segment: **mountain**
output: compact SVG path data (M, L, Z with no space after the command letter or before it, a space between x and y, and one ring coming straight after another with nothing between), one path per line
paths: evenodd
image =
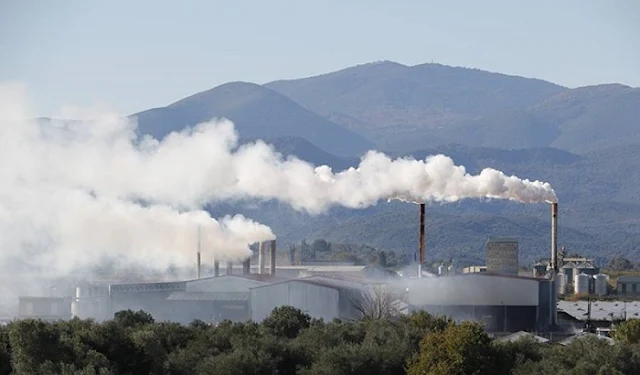
M236 129L242 137L269 138L284 136L292 136L304 138L330 152L339 155L358 155L373 147L372 143L365 138L300 106L287 97L265 87L251 83L233 82L188 97L165 107L148 110L132 115L137 118L139 132L161 138L172 131L179 131L186 127L210 120L215 117L231 119L235 124Z
M438 64L427 64L407 66L392 62L382 62L362 65L315 77L293 80L271 82L265 85L289 97L308 108L346 126L351 130L366 134L383 148L398 150L438 145L443 140L450 142L458 140L447 137L441 137L435 132L442 127L446 128L453 123L472 120L479 116L525 108L535 105L547 98L566 90L566 88L544 81L504 75L479 70L446 66Z
M619 84L608 84L570 89L540 80L505 75L478 70L434 64L407 66L392 62L382 62L361 65L314 77L271 82L265 85L289 97L306 107L357 133L364 134L382 149L400 151L457 143L470 146L513 149L543 147L553 147L581 153L603 149L619 144L640 144L640 134L637 130L640 111L640 90Z

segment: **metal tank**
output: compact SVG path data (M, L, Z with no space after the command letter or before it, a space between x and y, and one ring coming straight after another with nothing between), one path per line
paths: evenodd
M598 274L593 276L594 280L594 293L597 295L603 296L608 294L608 276L603 274Z
M590 276L582 273L580 274L576 274L574 278L574 293L578 295L580 295L589 294L589 290Z
M558 295L563 295L566 293L567 285L567 277L564 273L560 272L556 275L557 291Z

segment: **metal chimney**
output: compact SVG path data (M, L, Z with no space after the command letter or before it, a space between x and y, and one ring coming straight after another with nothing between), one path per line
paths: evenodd
M552 211L551 220L552 224L551 231L551 266L553 270L555 276L558 272L558 256L557 239L558 217L558 203L554 202L555 203L551 203L552 207Z
M242 266L243 264L243 269L242 273L243 275L247 275L250 274L250 259L251 259L250 257L243 261Z
M233 272L233 262L229 261L228 263L227 261L227 268L226 275L231 275Z
M214 266L214 277L219 277L219 265L220 267L219 261L216 260L215 259L213 264Z
M420 203L420 212L419 219L420 217L419 236L419 249L418 270L418 278L422 278L422 266L425 261L425 207L425 203Z
M270 276L274 276L276 272L276 241L275 239L271 241L270 246Z
M197 235L198 233L197 244L197 261L196 278L199 279L201 278L201 228L199 224L198 226L198 230Z
M266 248L266 244L265 242L261 242L259 243L258 262L258 273L261 274L265 274Z

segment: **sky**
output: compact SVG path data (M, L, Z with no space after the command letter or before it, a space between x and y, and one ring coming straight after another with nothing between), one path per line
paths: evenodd
M61 107L103 105L125 114L167 105L184 97L230 81L268 82L273 80L307 77L373 61L390 60L409 65L430 62L476 68L508 74L539 78L570 87L615 82L640 87L640 23L640 2L633 0L620 1L576 0L554 1L495 0L475 1L383 1L379 0L269 1L186 1L146 0L127 1L43 0L0 0L0 81L18 81L27 85L35 112L42 117L56 115Z

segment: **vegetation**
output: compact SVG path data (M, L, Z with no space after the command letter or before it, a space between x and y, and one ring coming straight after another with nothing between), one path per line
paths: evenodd
M22 320L0 327L0 374L63 374L67 375L148 374L447 374L516 374L521 375L551 373L566 374L640 374L640 321L630 321L619 326L615 334L616 344L612 345L595 338L576 340L568 346L542 344L526 339L513 343L499 343L492 341L479 324L471 322L455 323L445 317L436 317L422 311L392 319L372 317L364 320L347 322L314 320L294 307L279 307L263 322L232 323L227 321L214 326L197 321L187 326L164 322L156 322L145 312L122 311L113 320L102 323L76 319L52 323L33 320Z

